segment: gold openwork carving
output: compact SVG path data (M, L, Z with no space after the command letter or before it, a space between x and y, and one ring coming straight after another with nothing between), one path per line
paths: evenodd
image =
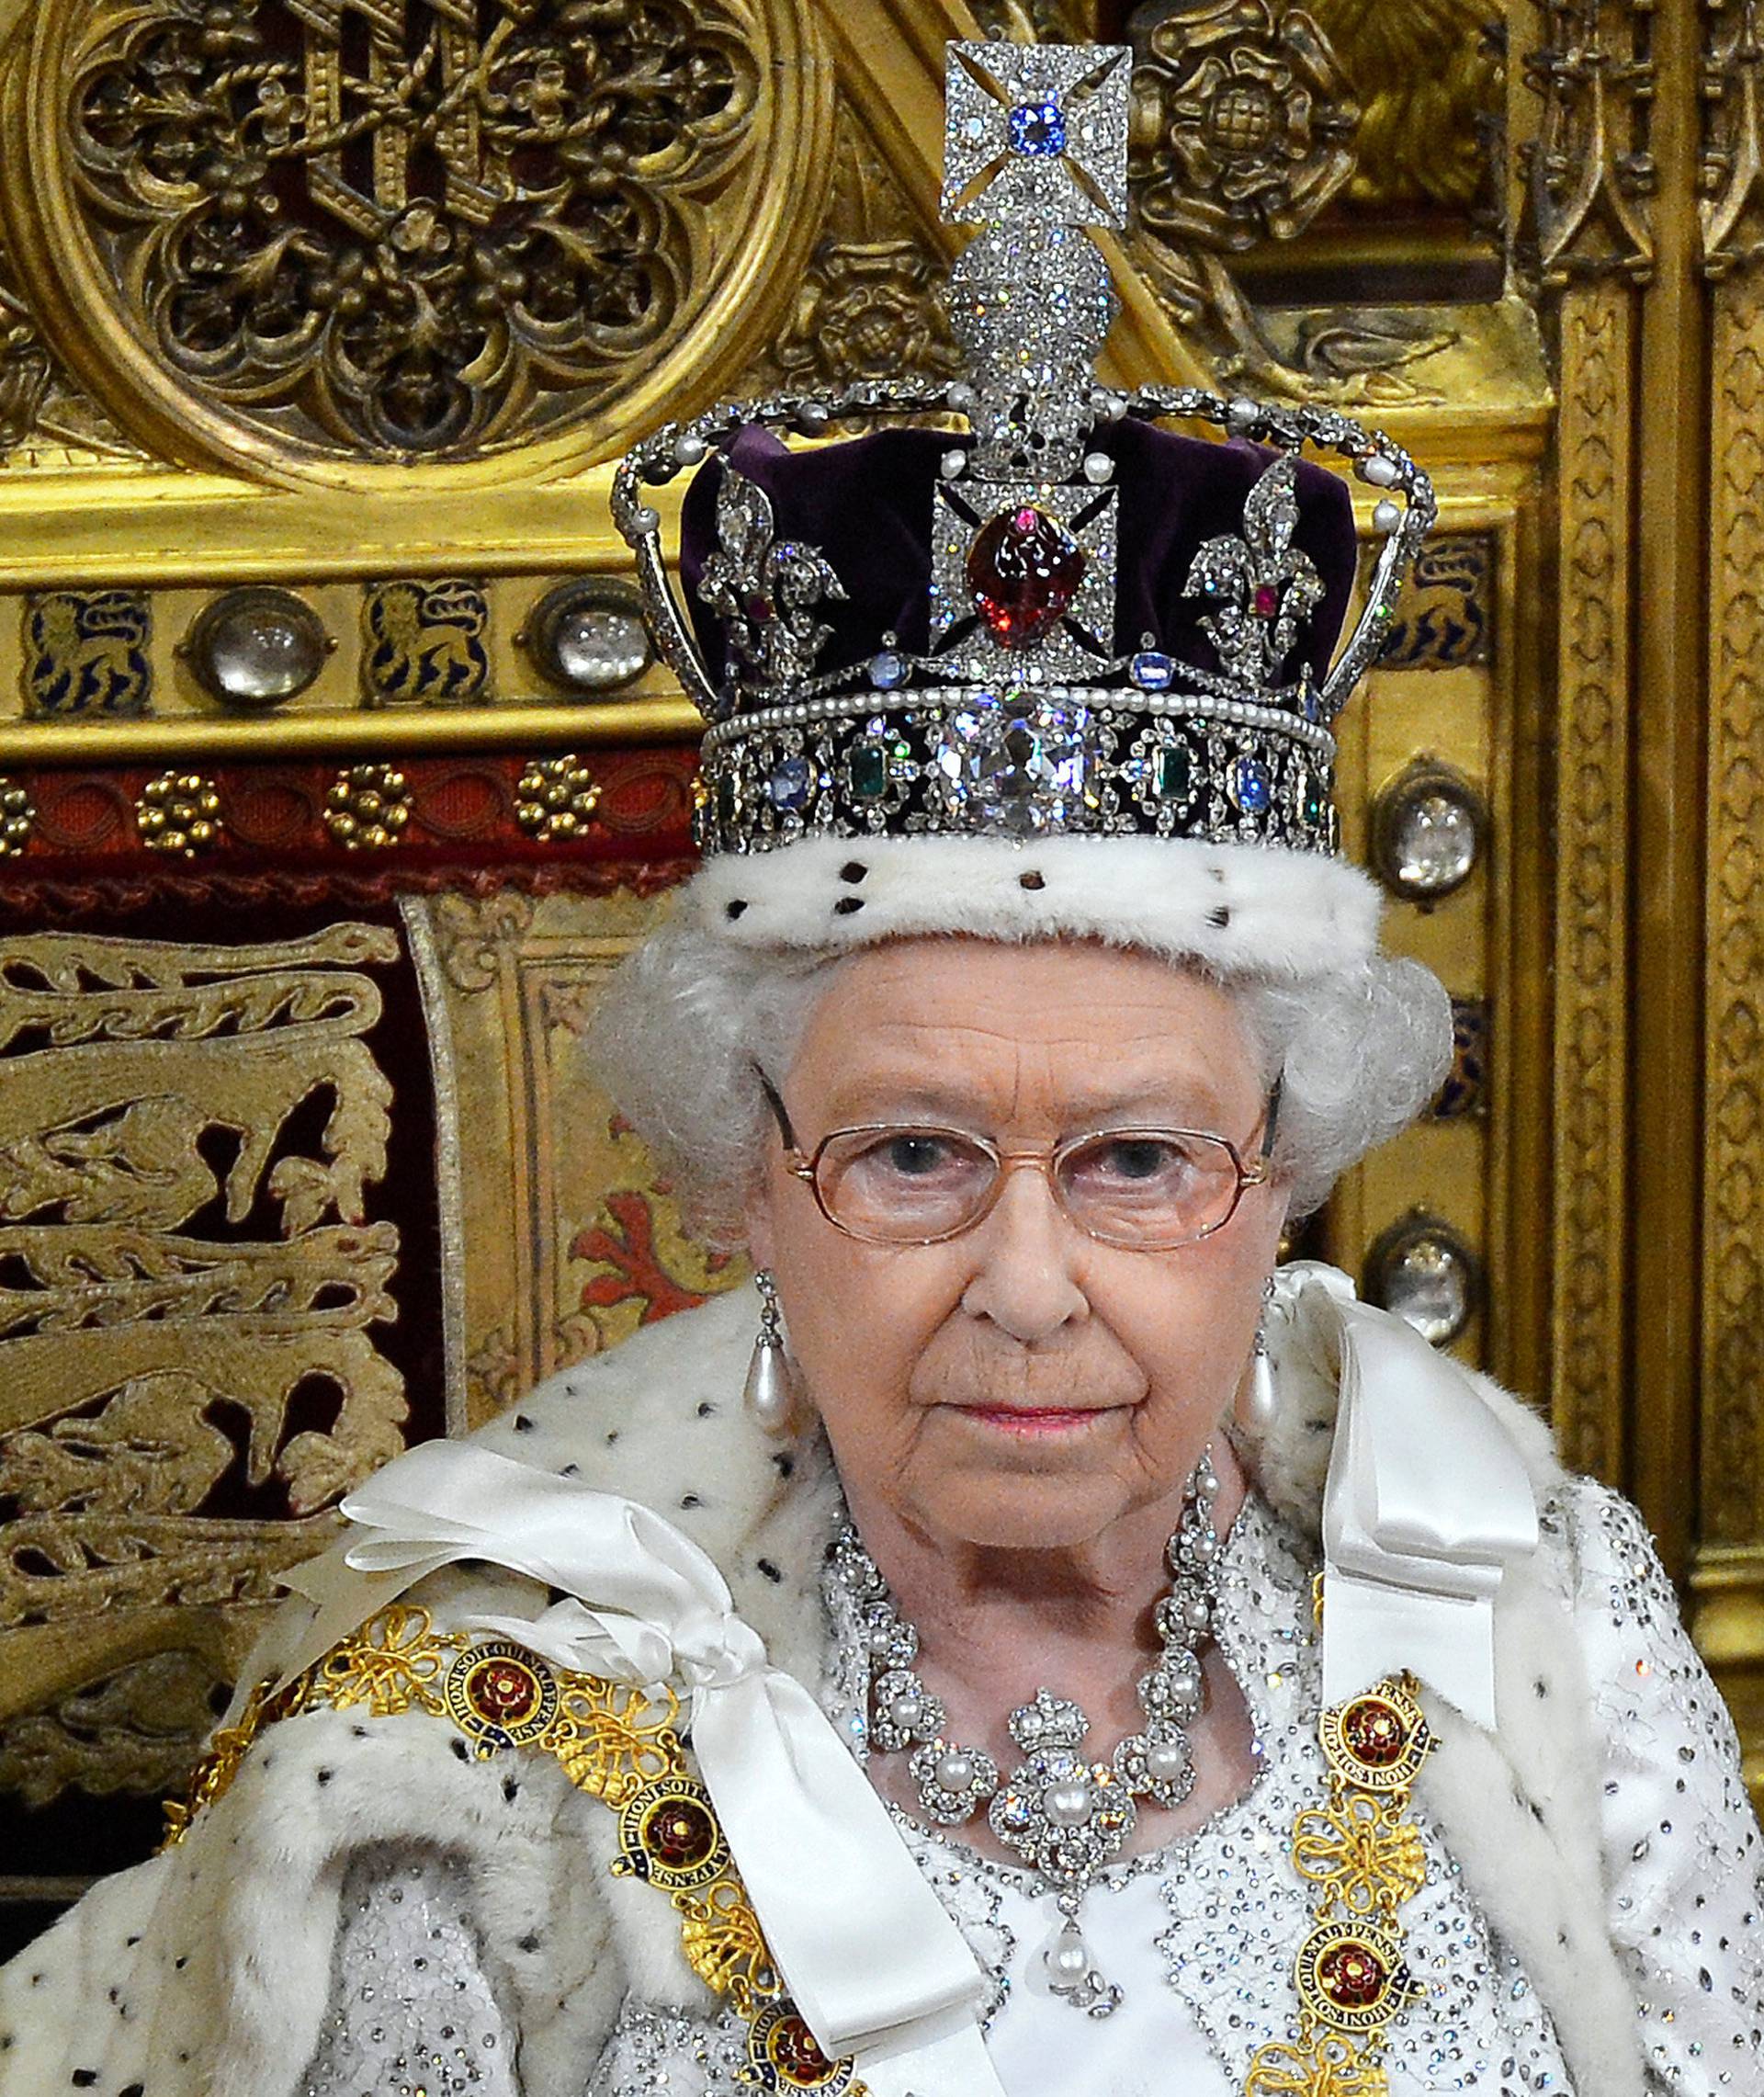
M30 178L9 183L14 238L34 306L123 417L219 463L357 478L364 463L475 459L571 433L578 457L612 436L611 402L621 435L686 377L672 353L718 311L740 338L787 289L806 198L789 188L793 170L815 201L808 160L826 129L818 69L804 61L800 13L784 0L616 0L585 10L564 0L98 0L92 6L45 6L14 80L6 157ZM702 342L684 355L693 378L702 373Z
M307 938L257 947L182 945L83 935L28 934L0 941L0 1763L41 1798L75 1781L90 1790L158 1782L208 1724L202 1692L226 1673L247 1631L236 1605L270 1601L277 1575L323 1539L336 1499L402 1447L403 1385L370 1330L391 1316L397 1230L366 1219L366 1193L385 1173L390 1089L363 1038L382 1009L369 969L399 958L390 930L346 922ZM221 1491L276 1493L292 1520L207 1511ZM336 1396L329 1422L296 1411L295 1398L316 1378ZM315 1097L328 1109L313 1139L291 1144L284 1133ZM155 1706L172 1680L164 1655L184 1651L169 1739Z
M1655 74L1652 53L1653 0L1535 0L1543 23L1543 40L1524 56L1525 77L1543 101L1538 137L1529 150L1529 204L1538 264L1544 284L1557 289L1577 278L1616 274L1645 284L1655 267L1650 200L1657 184L1649 140Z

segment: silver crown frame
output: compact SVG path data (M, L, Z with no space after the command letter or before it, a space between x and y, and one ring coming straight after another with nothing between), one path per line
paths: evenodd
M1333 411L1150 386L1127 393L1098 384L1093 367L1117 308L1107 265L1086 228L1122 223L1126 209L1127 47L950 44L944 216L983 228L953 268L949 303L966 368L953 382L863 381L829 395L785 392L669 425L632 449L615 476L612 515L633 550L658 652L707 720L698 836L707 852L763 850L807 835L1102 833L1192 837L1334 852L1333 721L1379 653L1404 581L1436 512L1430 479L1392 440ZM641 492L698 466L748 424L825 437L836 423L949 416L967 422L969 443L949 440L933 498L929 650L915 655L888 635L868 663L821 672L817 662L831 632L820 611L846 593L820 549L778 536L769 497L725 462L718 493L716 539L697 595L724 625L728 673L720 686L708 672L666 571L657 511ZM1114 651L1115 495L1113 460L1091 444L1095 427L1125 419L1188 421L1270 446L1277 455L1246 498L1243 530L1198 548L1185 583L1221 668L1204 672L1145 644L1123 655ZM1297 545L1296 457L1306 445L1343 459L1378 493L1372 520L1383 541L1351 637L1321 681L1279 679L1323 585Z

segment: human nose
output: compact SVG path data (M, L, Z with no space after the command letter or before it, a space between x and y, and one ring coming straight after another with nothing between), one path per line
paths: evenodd
M1026 1345L1049 1338L1068 1321L1088 1315L1089 1305L1077 1271L1087 1242L1061 1210L1049 1173L1034 1168L1035 1161L1012 1161L990 1211L972 1233L977 1266L961 1300L968 1314L987 1318Z

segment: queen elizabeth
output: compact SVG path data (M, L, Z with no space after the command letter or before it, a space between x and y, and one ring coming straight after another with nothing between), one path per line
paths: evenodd
M1094 382L1113 294L1086 226L1123 208L1125 53L954 46L947 210L982 224L954 284L964 380L719 411L639 447L616 496L668 659L706 711L704 867L610 987L597 1026L602 1073L718 1241L752 1253L757 1281L561 1376L470 1441L420 1446L346 1502L351 1528L297 1587L154 1861L102 1886L0 1979L0 2091L6 2097L351 2097L356 2092L729 2097L745 2088L881 2097L1351 2097L1759 2091L1759 1845L1732 1735L1634 1511L1558 1465L1540 1422L1315 1264L1278 1265L1283 1231L1430 1097L1450 1047L1447 1001L1426 971L1380 955L1373 886L1336 856L1330 725L1369 660L1432 504L1425 476L1394 446L1336 415ZM1358 623L1338 654L1356 557L1344 482L1296 456L1308 441L1373 486L1383 546ZM691 615L671 596L642 484L695 466L682 550ZM964 419L793 452L771 432L851 414ZM1171 417L1221 426L1224 446L1157 428Z

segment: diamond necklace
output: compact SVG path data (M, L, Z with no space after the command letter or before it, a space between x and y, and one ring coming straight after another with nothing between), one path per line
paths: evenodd
M1054 1890L1062 1923L1042 1955L1049 1989L1074 2007L1102 2018L1119 2007L1123 1991L1095 1970L1078 1920L1085 1896L1100 1873L1120 1854L1136 1825L1138 1799L1176 1808L1195 1784L1187 1726L1203 1710L1205 1694L1199 1648L1213 1621L1219 1544L1212 1513L1219 1484L1207 1450L1188 1480L1182 1516L1165 1551L1171 1582L1154 1613L1163 1651L1136 1686L1145 1726L1119 1743L1109 1762L1090 1762L1081 1750L1091 1724L1080 1705L1039 1687L1033 1701L1011 1712L1006 1727L1025 1759L1004 1781L989 1753L946 1738L946 1709L916 1672L920 1636L900 1613L854 1527L846 1522L833 1539L834 1573L856 1602L865 1659L868 1749L878 1753L912 1750L909 1767L923 1814L943 1826L957 1826L987 1805L989 1823L1001 1840L1035 1868Z

